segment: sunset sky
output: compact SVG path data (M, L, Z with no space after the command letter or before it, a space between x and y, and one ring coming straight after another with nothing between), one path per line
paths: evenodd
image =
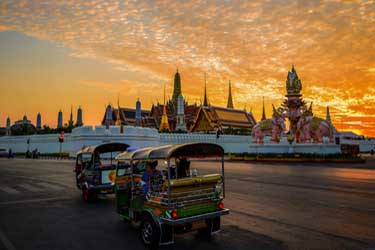
M183 94L189 103L202 101L204 72L207 72L208 99L212 105L226 106L229 80L231 80L235 108L252 108L256 120L260 119L264 95L267 115L271 115L271 104L280 105L284 98L286 74L293 63L303 84L302 94L307 102L313 101L314 115L325 117L326 105L330 106L333 123L340 130L350 130L364 135L375 136L375 0L333 0L321 1L313 0L191 1L162 0L158 1L4 1L0 1L0 127L5 126L6 118L10 117L12 122L21 119L24 114L35 123L37 112L42 113L42 123L55 127L57 122L57 112L61 109L64 113L64 120L68 120L71 104L76 115L77 106L82 105L84 124L99 125L107 103L116 104L119 94L121 106L134 107L138 97L141 101L143 109L150 109L152 104L163 100L163 85L166 84L167 93L172 96L173 78L177 66L181 74Z

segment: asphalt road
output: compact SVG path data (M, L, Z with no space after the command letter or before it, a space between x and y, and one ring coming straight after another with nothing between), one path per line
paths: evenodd
M226 193L225 206L231 209L231 214L222 218L223 230L212 239L208 241L193 233L177 237L175 244L161 249L333 249L360 249L375 250L375 170L352 168L346 165L321 166L316 164L304 165L232 163L227 162L226 167ZM12 250L17 249L112 249L144 249L139 236L139 232L120 219L115 212L113 197L107 197L94 204L85 204L81 199L80 193L74 186L73 161L34 160L16 159L0 159L0 249ZM192 167L199 166L201 173L212 171L218 164L211 162L194 162ZM369 159L367 167L375 166L375 159ZM356 167L364 165L352 165Z

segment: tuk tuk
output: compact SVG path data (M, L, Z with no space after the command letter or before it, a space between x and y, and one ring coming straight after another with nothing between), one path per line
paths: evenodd
M114 157L121 152L125 151L130 146L122 143L106 143L101 145L83 147L79 152L77 152L75 168L74 169L76 181L76 185L78 189L82 190L82 196L84 201L88 202L95 201L99 194L104 194L113 193L115 189L113 189L115 177L116 165L114 161Z
M222 147L216 144L206 143L190 143L188 144L168 145L164 146L143 148L130 152L121 153L116 158L118 162L116 173L115 187L117 211L121 218L140 228L142 240L146 246L152 246L165 245L174 243L174 234L196 231L205 236L209 237L220 230L221 226L220 217L229 213L229 209L224 208L223 200L225 196L224 167L224 151ZM199 166L200 162L196 160L201 158L219 158L218 173L211 173L211 169L203 169L208 173L198 174L198 169L191 169L190 165Z

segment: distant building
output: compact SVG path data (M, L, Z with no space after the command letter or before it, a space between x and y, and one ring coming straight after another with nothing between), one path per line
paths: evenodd
M120 107L120 112L118 112L119 108L115 109L110 105L108 105L106 109L106 111L102 120L102 125L106 125L107 126L119 124L135 126L136 124L136 109L128 108L124 108ZM141 117L141 126L147 127L151 127L155 128L157 127L154 120L152 119L148 119L150 115L150 111L142 110L140 111ZM118 114L120 119L118 122Z
M62 128L63 126L63 114L61 110L58 112L58 117L57 128Z
M10 128L11 134L14 135L35 134L34 133L36 132L36 128L27 117L28 116L24 115L22 120L19 120L14 123Z
M37 114L36 123L36 127L39 131L42 127L41 120L41 114L39 113Z
M171 99L162 104L153 104L150 111L141 110L141 102L138 100L136 104L136 109L128 108L122 108L114 109L108 104L101 123L106 126L118 124L155 128L159 130L164 130L168 127L168 131L182 131L203 132L214 131L217 129L224 129L223 132L233 133L234 130L249 132L255 123L253 116L245 110L238 110L234 109L231 87L231 82L229 82L229 86L227 108L223 108L210 105L207 96L207 88L206 73L204 76L204 94L203 105L189 104L183 98L181 87L181 76L177 69L174 78L174 86L173 95ZM209 124L202 125L205 119L210 120Z
M77 111L77 121L76 125L78 126L82 126L83 124L82 110L80 106L79 107Z

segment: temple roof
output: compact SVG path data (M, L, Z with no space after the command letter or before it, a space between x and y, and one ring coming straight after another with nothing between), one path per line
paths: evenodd
M250 129L256 124L256 122L251 113L247 113L246 111L242 110L213 106L209 106L207 107L201 106L196 117L195 123L191 129L192 132L196 132L200 131L198 128L202 118L203 119L207 120L209 126L212 130L217 127L245 128Z
M210 108L213 113L213 115L222 126L240 127L251 128L255 125L255 120L252 116L252 115L243 110L228 108L219 107L215 106L211 106Z

